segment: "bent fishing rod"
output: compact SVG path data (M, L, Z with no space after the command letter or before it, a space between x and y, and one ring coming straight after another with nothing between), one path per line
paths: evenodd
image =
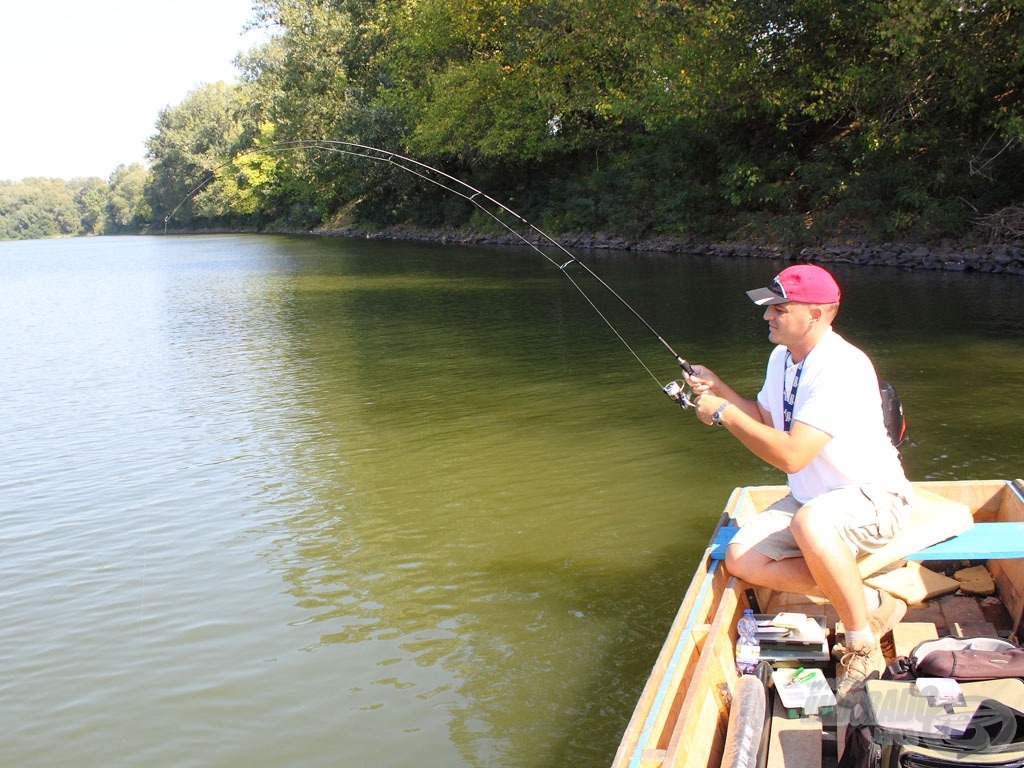
M165 233L168 223L182 205L214 180L220 170L247 155L263 152L276 153L303 150L335 153L389 164L466 200L559 270L651 377L660 384L659 380L568 269L574 265L601 286L640 322L672 356L683 372L689 375L694 372L692 367L655 329L652 325L607 282L554 238L499 201L452 175L414 159L391 151L352 142L337 140L293 140L280 142L242 152L207 174L164 219ZM674 380L661 387L663 392L684 409L694 406L691 387L684 381ZM525 228L559 251L562 257L554 259L540 247L537 242L524 234L520 228ZM509 223L509 219L518 223L518 228Z

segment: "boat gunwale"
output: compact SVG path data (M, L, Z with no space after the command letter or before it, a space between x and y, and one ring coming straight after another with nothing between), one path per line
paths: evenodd
M733 523L731 512L744 500L748 492L747 487L738 487L733 490L722 512L687 589L666 640L655 662L654 667L642 692L613 763L614 768L639 768L645 752L657 748L663 741L664 727L670 714L666 709L677 697L675 692L668 696L686 649L700 646L693 634L695 629L706 624L706 617L711 613L701 613L702 607L707 607L704 599L712 591L716 574L722 567L721 562L711 559L711 543L720 529ZM651 744L652 732L657 737ZM666 659L666 651L671 650ZM699 651L695 658L699 660ZM626 749L632 743L632 749Z
M697 765L714 765L716 745L720 756L721 746L713 733L704 732L706 747L681 742L681 734L690 716L715 693L708 691L709 675L714 669L712 656L695 635L697 628L703 629L708 643L722 644L723 639L712 635L728 636L731 648L736 614L743 602L739 595L741 582L727 574L710 556L715 536L723 526L734 525L738 509L760 493L778 494L785 486L739 486L731 492L683 599L666 640L659 653L615 756L612 768L650 768L654 766L687 764L677 750L683 747L701 760ZM914 486L955 499L969 499L972 513L983 519L1005 519L1008 508L1024 509L1024 482L1003 480L915 481ZM1016 623L1024 622L1024 596L1008 607ZM705 604L716 577L724 579L724 586L711 607ZM734 683L738 676L732 668L722 673ZM730 594L735 595L734 605L723 605L723 598ZM729 691L717 691L726 706ZM1006 560L992 559L998 570L1005 565ZM1013 567L1024 568L1024 560L1016 560ZM696 649L696 654L685 655L685 648ZM672 706L678 707L673 718ZM683 663L688 669L677 669Z

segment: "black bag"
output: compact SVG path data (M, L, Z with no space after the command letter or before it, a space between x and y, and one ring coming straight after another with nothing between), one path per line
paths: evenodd
M849 719L843 753L838 768L996 768L1024 768L1024 682L1014 679L994 680L962 684L963 701L953 704L936 704L917 689L914 682L869 680L860 694L843 703Z
M901 399L891 382L879 380L879 387L882 403L883 419L890 439L894 446L900 448L908 439L906 421Z

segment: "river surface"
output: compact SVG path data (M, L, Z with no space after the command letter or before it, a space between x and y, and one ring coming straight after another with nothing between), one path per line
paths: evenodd
M679 375L671 355L600 288L590 292L654 376L648 374L559 271L530 250L288 237L114 237L0 244L0 420L0 758L18 768L367 766L544 768L607 765L720 509L732 486L781 482L722 430L705 427L664 398L659 385ZM912 480L1024 476L1024 281L1018 278L839 266L835 270L845 294L836 330L865 348L903 396L912 436L903 458ZM764 323L742 291L765 284L779 263L595 252L581 255L684 356L712 367L743 392L756 391L769 350Z

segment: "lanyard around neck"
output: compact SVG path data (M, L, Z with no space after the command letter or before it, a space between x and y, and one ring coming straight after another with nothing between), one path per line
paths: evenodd
M803 368L806 358L797 365L792 384L787 390L785 381L786 379L786 367L791 359L791 355L787 350L786 358L783 370L783 431L789 432L792 424L794 405Z

